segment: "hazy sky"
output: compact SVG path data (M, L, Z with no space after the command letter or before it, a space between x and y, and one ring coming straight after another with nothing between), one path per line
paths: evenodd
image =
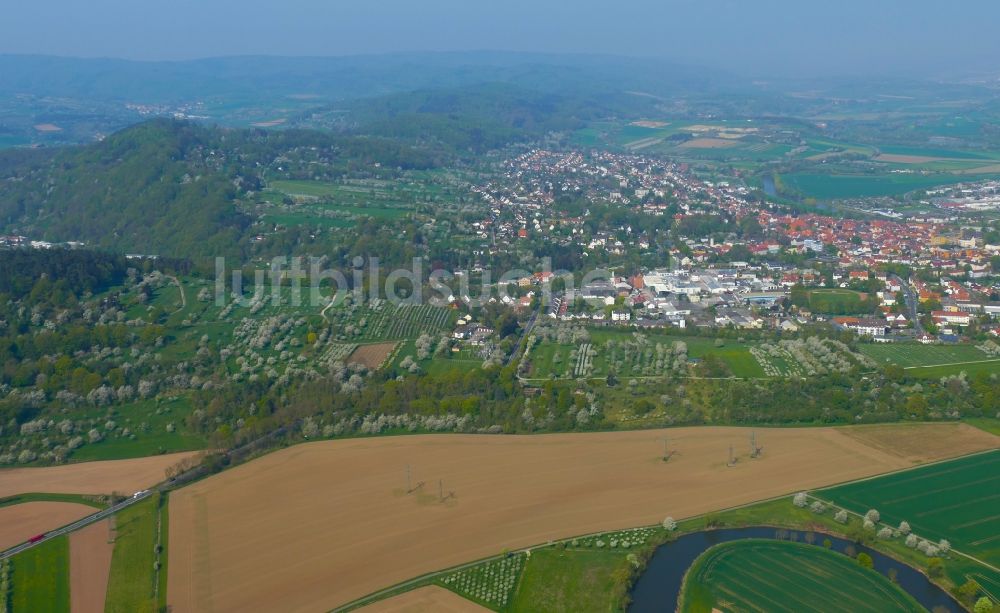
M407 51L499 50L596 53L659 57L764 74L781 73L930 72L1000 69L1000 37L994 32L1000 21L1000 2L993 0L671 0L271 0L34 0L6 3L0 23L0 52L152 59L182 59L226 55L336 55Z

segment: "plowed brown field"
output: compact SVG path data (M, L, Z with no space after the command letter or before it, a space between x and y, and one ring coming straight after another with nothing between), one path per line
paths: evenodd
M70 580L71 612L76 613L91 613L105 610L105 601L113 549L113 544L109 542L109 529L108 520L102 520L72 533L69 538L70 554Z
M839 429L756 429L764 457L748 459L750 429L724 427L605 433L520 436L437 435L387 437L306 443L282 450L184 488L170 496L170 556L168 602L176 613L189 611L260 610L311 611L326 610L414 576L501 552L573 535L654 523L667 515L682 518L805 489L828 485L997 446L1000 439L967 426L906 427L908 437L919 429L928 440L954 436L956 444L891 454ZM413 483L426 482L421 491L406 494L406 465L412 467ZM664 434L678 453L666 464L660 458ZM741 458L735 467L725 466L730 444ZM438 501L439 482L455 496ZM880 441L893 433L883 428L876 438Z
M39 534L64 526L93 513L98 512L96 508L84 504L46 501L36 501L0 507L0 550L15 546Z
M0 497L29 493L108 494L115 492L130 494L165 480L165 470L186 458L202 452L185 452L132 459L79 463L48 467L0 469Z

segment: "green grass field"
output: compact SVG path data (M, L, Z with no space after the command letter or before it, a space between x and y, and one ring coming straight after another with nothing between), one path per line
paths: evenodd
M979 362L944 365L937 365L921 367L911 367L906 369L907 376L929 379L938 379L945 376L958 375L963 372L969 377L974 377L980 374L984 373L988 375L995 374L1000 374L1000 360L992 360Z
M916 190L974 180L978 175L959 175L943 173L930 175L912 174L839 175L805 173L789 173L781 176L786 185L797 190L807 197L823 199L841 199L900 195ZM979 179L988 178L979 175Z
M846 314L859 314L867 312L865 297L863 293L847 289L817 289L808 291L809 307L812 311L819 313Z
M11 578L12 586L12 610L16 612L45 613L49 612L58 613L69 611L70 600L69 589L69 545L67 536L61 536L41 544L16 555L13 559Z
M906 520L918 536L936 542L941 539L949 540L953 547L995 565L1000 565L1000 461L1000 450L985 453L819 491L815 495L858 513L874 508L881 513L882 522L894 526Z
M75 451L72 457L74 461L112 460L202 449L208 444L203 437L183 431L184 418L191 412L190 402L183 396L172 400L158 402L154 400L142 400L113 408L113 418L133 430L135 438L125 437L108 437L95 444L87 444ZM95 409L90 412L96 417L108 415L107 409ZM166 427L169 422L175 424L175 432L168 432Z
M74 494L44 493L25 493L22 494L0 498L0 507L31 502L61 502L81 504L93 507L97 509L104 509L107 505L87 496Z
M615 360L624 362L623 368L617 369L615 373L619 378L650 376L659 376L664 373L657 369L647 370L655 361L651 355L658 343L670 347L677 341L684 342L687 346L688 359L698 360L712 354L723 361L735 377L750 378L765 377L764 370L749 351L750 345L733 340L725 340L722 347L716 347L714 338L691 337L657 334L645 334L648 341L644 353L638 353L632 348L625 349L622 344L634 341L634 332L601 328L590 330L591 344L597 353L593 359L593 371L590 376L599 378L607 376L611 369L609 361L612 357L607 349L609 340L619 345L614 356ZM546 378L553 374L559 377L573 370L568 356L576 347L572 345L560 345L549 342L539 342L532 350L530 357L532 364L531 378Z
M553 548L535 550L526 565L519 588L509 610L513 612L554 611L571 611L579 613L601 613L611 610L613 587L612 573L624 563L627 551L592 550L584 551Z
M715 546L700 557L689 571L684 583L681 610L693 612L709 611L715 608L725 611L743 611L758 610L794 612L812 610L855 612L923 611L915 600L879 573L862 567L852 559L819 546L771 540L746 539Z
M157 556L154 547L157 541L157 511L159 503L159 495L155 495L126 509L116 516L117 533L114 548L108 585L106 612L136 613L153 612L158 611L158 581L154 567Z
M886 343L882 344L865 344L859 345L859 350L881 364L896 364L905 368L932 366L937 365L987 361L991 358L976 346L967 344L945 345L926 345L915 343Z

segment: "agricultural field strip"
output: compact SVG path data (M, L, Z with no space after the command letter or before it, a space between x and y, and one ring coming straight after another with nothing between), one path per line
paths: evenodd
M435 580L478 565L503 558L505 554L498 554L440 570L429 572L405 581L384 588L333 609L333 613L339 613L354 610L361 607L393 596L425 584L430 584ZM569 544L587 539L607 538L612 535L658 529L659 524L638 527L595 532L572 537L567 537L512 550L508 553L515 554L527 552L557 543ZM995 449L973 453L959 458L951 458L871 476L846 482L850 484L875 480L896 474L906 473L930 466L946 464L959 459L994 453ZM788 495L780 495L717 510L716 512L731 511L777 500L784 500ZM1000 571L989 564L954 549L953 552L968 558L993 570ZM849 509L844 509L853 515L863 519L863 513L857 513ZM814 500L830 501L810 495Z
M911 522L914 532L934 540L947 539L959 547L952 550L997 571L991 563L974 556L981 546L994 540L996 533L992 531L967 530L997 519L1000 515L983 518L975 514L982 508L981 485L1000 479L1000 474L982 479L977 473L955 485L956 473L983 472L1000 465L1000 452L990 451L958 459L910 469L897 474L920 473L879 487L878 496L866 497L865 485L877 480L892 479L892 474L817 491L811 497L835 504L860 517L869 508L878 508L886 524L907 520ZM938 509L910 513L899 509L898 505L917 500L927 499L956 490L966 490L967 495L949 506L950 513L947 524L942 527L942 521L930 518L940 514ZM969 465L948 466L954 462L964 462L974 458L975 462ZM833 493L847 488L860 490L856 493ZM911 494L914 485L921 485L919 494ZM966 517L968 522L961 524L953 523ZM960 550L966 546L971 547L965 552ZM946 485L934 489L935 484ZM886 495L895 497L886 499Z
M48 542L57 536L65 535L115 514L131 505L147 498L152 494L149 490L141 494L130 497L115 505L82 518L71 523L45 533L45 539L35 543L25 542L0 552L0 560L8 558L42 543Z
M931 368L947 366L958 366L975 364L994 363L1000 363L1000 359L990 358L992 359L946 363L941 363L922 365L908 366L904 367L904 370L909 370L925 368Z
M745 593L755 594L760 597L760 602L767 602L769 607L774 605L773 593L781 593L783 598L797 600L802 608L786 609L792 611L809 609L824 598L836 595L838 604L849 601L851 607L842 607L846 611L859 611L864 610L879 611L878 604L856 597L847 590L831 590L831 585L827 580L834 575L800 556L795 556L779 547L764 543L751 545L744 545L741 550L752 546L754 550L767 550L768 556L768 567L753 559L736 556L733 551L724 548L704 569L709 575L716 570L725 575L727 582L736 583L741 593L730 593L739 600L745 600ZM870 586L889 601L899 604L900 595L878 582L871 581ZM796 595L792 596L783 580L795 578ZM770 587L771 597L753 588L761 585ZM756 606L751 603L743 602L746 606ZM803 574L802 569L811 571Z

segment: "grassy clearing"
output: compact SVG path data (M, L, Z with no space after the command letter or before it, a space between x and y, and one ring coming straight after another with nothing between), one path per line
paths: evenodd
M69 588L69 542L67 536L61 536L20 553L13 558L11 578L12 584L12 610L16 612L22 611L34 613L61 613L69 610L70 601Z
M855 175L841 175L798 173L781 175L786 184L807 196L822 199L841 199L900 195L916 190L972 180L969 176L965 176L941 173L929 175L913 174Z
M1000 451L995 451L819 491L815 495L861 514L872 508L879 510L883 523L896 525L905 520L920 537L935 541L947 538L955 548L995 565L1000 564Z
M764 370L750 352L751 344L726 339L721 346L717 346L715 338L690 337L660 334L643 334L647 342L641 350L634 345L635 335L633 331L604 329L590 329L591 348L596 351L589 377L600 378L606 377L612 370L619 379L669 374L669 360L664 360L663 368L657 367L658 361L655 349L658 344L670 349L676 341L686 344L688 358L697 360L713 355L723 361L735 377L750 378L765 377ZM578 346L548 342L541 342L532 349L530 357L532 364L531 378L547 378L553 374L558 378L573 373L574 362L570 360L570 354ZM609 341L618 347L613 351L609 351Z
M969 418L964 420L968 424L995 435L1000 436L1000 419L994 418Z
M572 611L580 613L611 611L613 587L612 573L625 563L627 552L622 551L561 549L552 547L534 551L526 566L518 591L509 610L513 612L552 611Z
M132 613L153 612L158 610L156 572L153 565L157 560L157 554L154 548L157 542L157 511L161 496L157 494L122 511L116 518L116 536L108 585L106 611L113 612Z
M161 401L150 399L113 407L110 412L111 417L132 431L134 437L108 437L95 444L87 444L75 451L72 457L74 461L112 460L204 449L208 442L202 437L184 431L184 419L192 410L187 396L179 396ZM82 417L106 418L110 413L106 408L92 409ZM175 432L167 432L167 424L175 424Z
M888 343L884 344L859 344L859 350L881 364L896 364L905 368L922 367L936 365L985 361L990 359L988 355L974 345L959 344L953 345L925 345L917 343Z
M809 308L813 311L820 313L827 313L842 314L846 313L859 314L869 312L865 293L844 289L817 289L808 291Z
M910 367L906 369L907 374L910 376L928 379L936 379L947 376L956 375L963 373L970 377L974 377L980 374L986 374L988 375L1000 373L1000 360L995 360L967 363L918 367Z
M681 611L705 611L717 608L728 610L753 610L765 603L769 611L785 611L794 612L822 607L826 611L858 612L863 611L922 611L920 605L909 595L877 572L864 568L847 556L814 546L780 541L747 539L718 545L701 556L690 569L684 583Z
M60 502L82 504L90 506L98 509L104 509L107 505L91 496L72 494L44 493L25 493L18 495L0 498L0 507L31 502Z

